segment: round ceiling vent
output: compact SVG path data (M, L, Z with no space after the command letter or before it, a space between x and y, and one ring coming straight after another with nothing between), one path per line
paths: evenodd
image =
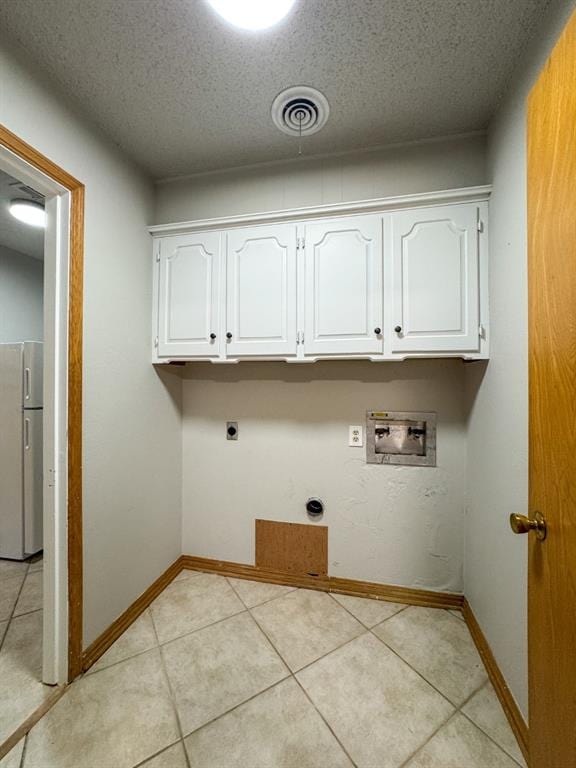
M328 118L330 110L329 104L326 98L320 91L308 86L295 86L282 91L275 99L272 105L271 114L275 125L284 133L294 136L309 136L319 131L325 124Z

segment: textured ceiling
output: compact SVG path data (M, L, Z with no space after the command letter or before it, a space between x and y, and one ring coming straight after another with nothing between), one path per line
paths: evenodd
M330 121L320 133L305 140L304 151L313 155L486 128L517 60L550 0L298 0L288 18L272 29L258 33L236 30L221 20L203 0L12 0L0 4L0 26L8 38L21 44L28 53L112 139L155 178L293 157L297 151L297 140L279 133L270 119L270 105L277 93L288 85L305 84L319 88L330 99Z
M38 259L43 259L44 253L44 229L32 227L17 220L9 212L10 201L15 198L33 199L31 195L22 190L22 183L0 170L0 246L5 246L11 249Z

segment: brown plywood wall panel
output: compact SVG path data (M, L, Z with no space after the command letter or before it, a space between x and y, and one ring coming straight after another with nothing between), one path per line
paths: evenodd
M290 573L316 576L326 576L328 568L328 527L313 525L271 521L256 519L256 567Z

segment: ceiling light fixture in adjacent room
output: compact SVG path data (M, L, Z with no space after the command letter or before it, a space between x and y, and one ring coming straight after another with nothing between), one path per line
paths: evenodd
M44 206L37 202L23 198L21 199L13 199L10 204L9 210L12 216L22 222L31 226L38 227L46 227L46 216Z
M253 31L266 29L280 22L289 12L296 0L207 0L214 10L228 22L240 28Z

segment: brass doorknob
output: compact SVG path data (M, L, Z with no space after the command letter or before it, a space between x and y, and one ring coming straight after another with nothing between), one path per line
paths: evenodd
M542 541L546 538L547 532L546 522L543 516L540 512L535 512L533 519L530 519L524 515L514 513L510 515L510 524L512 531L516 534L525 534L532 530L535 531L537 539Z

